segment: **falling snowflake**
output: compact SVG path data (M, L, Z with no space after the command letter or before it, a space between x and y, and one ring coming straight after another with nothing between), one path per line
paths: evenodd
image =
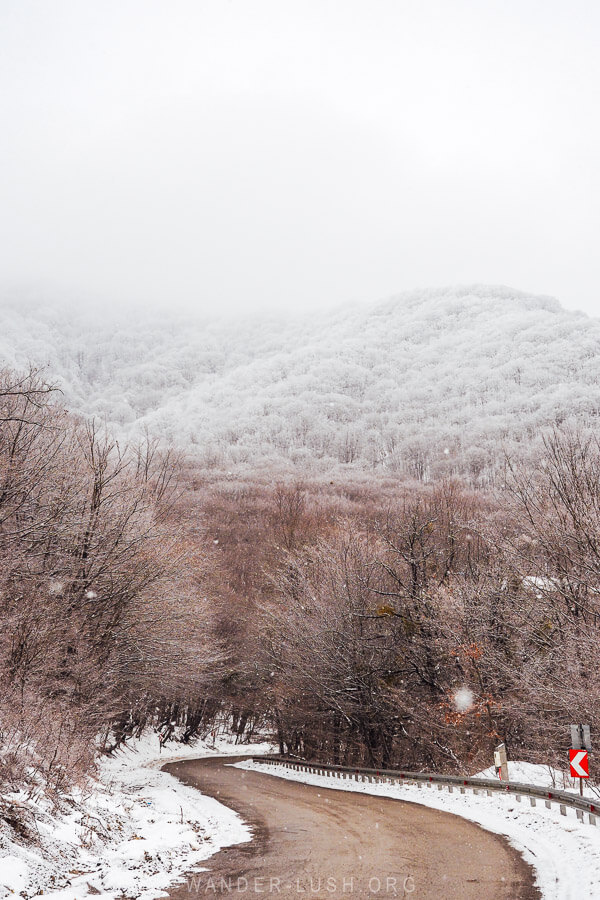
M455 691L453 695L453 703L456 710L461 713L467 712L473 705L474 699L474 694L468 687L464 686Z

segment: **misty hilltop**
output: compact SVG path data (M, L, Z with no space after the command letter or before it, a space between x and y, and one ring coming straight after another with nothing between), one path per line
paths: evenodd
M373 306L355 307L290 320L267 314L247 320L205 319L170 311L111 314L6 300L0 308L0 357L2 364L21 370L31 362L62 388L65 406L81 415L101 417L117 434L131 437L144 428L190 451L202 464L221 467L280 466L314 469L336 466L383 468L418 477L455 472L484 483L497 465L500 450L535 444L542 428L572 418L588 424L596 421L600 408L600 320L565 310L554 299L529 295L504 287L472 286L411 292Z

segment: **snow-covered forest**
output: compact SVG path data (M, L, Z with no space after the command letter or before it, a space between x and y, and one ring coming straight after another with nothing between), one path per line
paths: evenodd
M10 682L6 715L16 736L33 735L14 757L15 773L26 771L30 746L53 748L49 760L37 749L43 776L71 778L91 764L97 733L105 727L108 747L152 720L169 730L174 719L193 736L226 710L240 734L262 721L275 728L282 746L304 752L390 763L400 752L431 766L465 765L460 737L448 734L448 699L461 679L476 689L484 727L469 754L486 753L491 735L521 744L524 724L542 702L523 682L546 685L555 707L547 728L562 729L566 713L555 697L555 684L579 668L577 647L595 635L600 572L594 553L597 495L593 484L600 456L594 428L600 408L600 321L562 310L559 303L498 287L413 293L381 304L302 319L200 320L181 314L85 313L69 307L8 303L2 309L2 487L5 626L4 669ZM356 645L356 621L369 656L359 664L373 671L366 696L361 676L348 695L349 708L330 709L322 698L353 682L345 649ZM304 681L305 649L327 663L314 702ZM339 659L315 624L332 618L344 623ZM38 704L55 704L59 735L40 734ZM430 734L422 746L412 729L424 708ZM593 547L582 550L575 532L585 528ZM410 712L398 732L398 697ZM510 714L501 706L510 693Z
M132 437L145 429L189 451L201 466L251 471L273 469L303 474L343 469L381 469L422 480L461 474L473 485L492 483L503 450L527 454L538 445L539 428L574 419L585 425L596 422L600 405L600 322L581 313L567 312L553 299L528 295L507 288L477 286L409 293L379 304L287 319L265 314L248 319L199 318L179 312L117 312L8 300L0 307L0 359L18 370L30 364L46 367L43 375L61 388L67 409L105 421L116 435Z
M34 374L21 377L7 370L0 381L0 608L3 624L0 646L2 778L7 784L58 795L93 768L95 757L153 723L167 738L177 726L188 739L211 729L216 718L226 718L235 735L266 727L284 749L305 756L390 766L396 762L459 771L484 762L499 738L530 762L559 761L570 715L597 725L600 691L597 670L600 579L600 439L588 430L563 427L544 432L538 460L508 459L502 489L475 488L456 478L425 483L384 472L363 473L363 478L283 479L212 471L147 437L136 444L119 443L95 423L63 412L57 392ZM471 699L457 712L452 697L465 689ZM541 708L548 714L530 729Z

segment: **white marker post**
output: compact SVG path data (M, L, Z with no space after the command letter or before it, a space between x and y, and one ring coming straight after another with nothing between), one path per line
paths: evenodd
M494 750L494 759L496 770L501 781L509 782L508 769L508 765L506 747L504 743L502 743Z

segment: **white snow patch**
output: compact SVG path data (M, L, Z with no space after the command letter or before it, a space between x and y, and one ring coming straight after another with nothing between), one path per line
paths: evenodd
M19 893L24 898L42 897L46 900L82 900L89 895L105 900L127 897L151 900L164 895L165 889L223 847L251 840L251 830L237 814L217 801L184 784L159 769L166 763L189 758L251 753L258 755L273 751L269 744L234 745L229 736L218 738L216 743L200 741L192 745L171 743L172 751L160 752L158 734L148 731L141 739L129 742L126 748L100 760L97 780L91 782L85 795L80 789L63 800L58 812L44 799L35 801L17 793L5 799L25 807L39 837L38 843L20 844L8 829L0 831L0 899Z
M534 869L538 886L545 900L579 900L583 898L600 897L600 829L577 821L574 810L569 810L566 817L561 815L557 805L548 810L540 799L534 809L526 796L518 803L514 795L498 793L490 797L468 793L461 794L456 786L451 794L445 787L440 792L436 786L399 785L356 782L289 770L282 766L273 766L248 760L234 765L239 768L248 769L266 774L327 788L360 792L406 800L455 814L472 821L492 832L506 836L512 845ZM524 774L532 771L528 763L511 763L511 779L517 781L512 771ZM535 769L548 771L548 767L540 766Z
M508 765L509 781L521 784L529 784L556 790L562 790L574 793L579 793L579 778L571 778L568 772L546 765L509 760ZM584 779L584 796L589 799L600 799L600 787L590 779ZM492 766L478 773L475 777L496 779L495 767Z
M18 893L25 888L27 882L28 872L28 868L25 861L15 856L9 855L2 858L2 874L0 876L4 886L14 893Z

